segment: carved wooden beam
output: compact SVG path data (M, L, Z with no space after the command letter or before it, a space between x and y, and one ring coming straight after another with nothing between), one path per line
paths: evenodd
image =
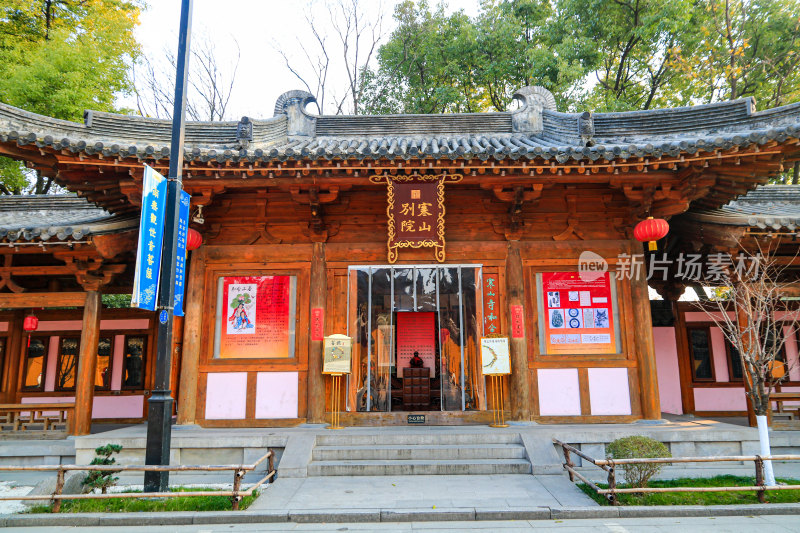
M0 271L0 289L7 287L14 293L19 293L24 291L25 289L12 280L11 275L12 270L13 255L9 254L4 254L4 267L2 271Z

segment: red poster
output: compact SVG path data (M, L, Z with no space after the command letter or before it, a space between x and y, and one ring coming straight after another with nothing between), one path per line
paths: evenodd
M510 306L511 310L512 326L512 338L524 338L524 319L523 306L519 305Z
M293 356L293 348L290 344L290 337L293 337L294 329L290 315L292 278L288 276L250 276L246 277L223 277L222 300L217 304L221 306L221 327L217 328L220 337L218 358L287 358Z
M582 280L577 272L542 272L542 281L544 304L544 316L540 318L544 323L546 352L550 354L594 354L617 353L613 317L613 308L609 272L593 280Z
M435 314L431 312L398 312L397 317L397 360L398 374L402 377L404 369L410 367L410 360L416 350L423 360L424 366L430 370L430 377L434 377L435 359Z
M324 336L324 310L321 308L312 308L311 327L311 341L322 341Z

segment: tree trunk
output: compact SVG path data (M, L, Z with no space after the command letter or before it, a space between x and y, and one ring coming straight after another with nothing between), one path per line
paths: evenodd
M756 415L760 445L760 454L762 457L767 456L771 456L771 450L769 436L769 430L767 416L763 415ZM775 486L776 484L771 460L764 460L764 481L767 486Z

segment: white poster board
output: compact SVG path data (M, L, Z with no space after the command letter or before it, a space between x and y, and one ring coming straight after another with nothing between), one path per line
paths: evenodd
M481 337L481 355L482 373L485 375L505 375L511 373L510 366L510 360L509 339L506 337Z
M324 338L324 346L323 351L324 355L323 364L323 374L349 374L351 371L351 361L352 339L346 335L336 334Z

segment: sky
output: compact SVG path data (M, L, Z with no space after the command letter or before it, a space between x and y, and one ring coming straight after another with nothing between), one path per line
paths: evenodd
M319 29L329 45L332 65L326 86L328 94L341 95L347 82L347 77L340 59L342 46L336 46L337 37L327 5L336 6L337 0L194 0L192 39L197 43L202 39L212 40L218 65L228 73L232 72L235 65L237 41L241 54L226 118L237 121L240 117L271 118L276 99L286 91L305 88L301 82L291 74L277 49L283 50L292 65L305 76L310 72L301 42L316 54L313 37L306 19L307 12L319 23ZM152 63L164 62L165 49L176 54L180 7L180 0L148 0L148 7L142 14L136 36ZM399 0L358 0L359 9L366 18L374 20L381 11L384 15L382 28L385 41L395 25L391 14ZM479 9L480 0L448 0L448 11L462 10L474 17ZM135 109L135 100L131 97L121 97L120 105ZM327 105L331 99L328 95L324 113L333 113L333 109Z

